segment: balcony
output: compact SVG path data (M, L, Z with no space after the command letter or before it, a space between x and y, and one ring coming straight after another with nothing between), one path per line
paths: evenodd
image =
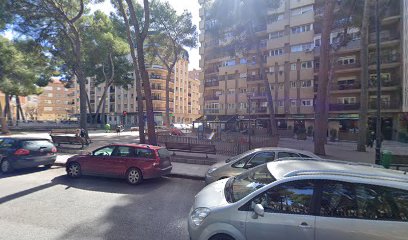
M389 41L398 40L400 39L400 33L395 32L383 31L384 32L380 32L380 41L381 43ZM370 36L369 43L374 44L372 43L376 43L376 33L371 33Z
M261 75L257 74L258 75L248 75L247 77L247 81L259 81L263 80Z
M396 63L400 61L400 54L396 53L392 54L387 54L381 55L381 64ZM372 54L371 56L370 54L369 64L371 65L375 65L377 62L376 58L374 54Z
M220 110L218 109L204 109L204 114L218 114Z
M359 89L361 88L361 84L359 83L356 83L352 84L343 84L333 85L331 89L332 90L348 90Z
M260 107L256 109L255 112L258 113L267 113L267 109L268 111L267 107Z
M204 100L207 101L218 101L219 100L219 96L204 96Z
M210 87L219 86L219 81L214 81L212 82L207 82L203 85L206 87Z
M165 80L166 78L160 75L152 74L150 74L149 77L151 79L161 79Z
M354 103L352 104L329 104L329 111L350 111L359 110L360 106L360 103Z
M394 101L382 101L381 104L381 109L390 110L396 110L400 108L400 104L398 102ZM369 108L370 109L375 110L373 109L377 109L377 103L375 98L374 100L370 100L368 104Z
M210 68L205 70L205 74L219 73L218 72L218 68Z

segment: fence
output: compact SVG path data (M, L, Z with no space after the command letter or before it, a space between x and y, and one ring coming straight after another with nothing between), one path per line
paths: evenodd
M175 136L167 135L161 135L161 134L157 136L158 142L163 144L166 142L179 143L200 144L215 145L217 154L233 156L244 152L249 150L249 139L248 135L235 136L231 136L231 138L223 138L219 140L198 139L197 137ZM273 146L272 142L272 138L267 136L251 136L251 149L256 148L265 147L269 147Z

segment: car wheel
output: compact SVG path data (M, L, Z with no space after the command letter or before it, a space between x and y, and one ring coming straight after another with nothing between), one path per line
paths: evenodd
M12 171L12 167L10 163L7 159L3 159L1 162L0 169L2 173L7 173Z
M43 166L48 169L52 167L53 164L48 164L46 165Z
M80 164L76 162L72 162L71 164L70 162L67 168L67 175L72 178L77 178L81 176L81 169Z
M233 240L235 239L230 236L226 234L218 234L213 236L208 240Z
M127 173L126 178L128 183L134 185L138 184L142 182L143 178L142 174L140 170L136 168L132 168L127 171Z

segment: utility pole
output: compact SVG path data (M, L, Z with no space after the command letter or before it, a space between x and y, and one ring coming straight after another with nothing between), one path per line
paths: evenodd
M381 67L380 50L380 29L379 8L379 2L380 1L376 0L376 46L377 58L376 62L377 62L376 68L377 82L377 104L376 119L376 146L375 163L377 164L381 164L381 140L382 136L381 131L381 72L380 65Z

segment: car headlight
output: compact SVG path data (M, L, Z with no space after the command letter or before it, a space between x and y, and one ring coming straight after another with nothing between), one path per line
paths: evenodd
M210 209L202 207L198 208L196 208L191 214L191 216L190 216L193 223L197 226L199 226L203 221L209 214L210 213Z
M214 172L217 168L215 167L213 167L209 169L207 173L210 174Z

